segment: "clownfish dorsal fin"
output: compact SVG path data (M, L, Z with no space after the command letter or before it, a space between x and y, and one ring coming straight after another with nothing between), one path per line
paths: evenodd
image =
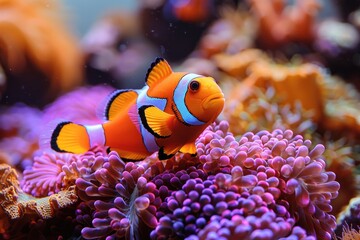
M150 88L156 84L157 83L161 81L171 74L172 74L172 70L170 66L166 60L162 58L156 58L156 59L151 65L146 75L146 83Z
M106 105L105 108L105 119L110 121L114 119L118 113L125 109L127 107L131 104L133 104L133 101L136 100L136 99L138 95L136 91L132 90L116 90L110 95Z
M197 150L194 142L190 142L192 143L188 143L181 147L179 151L183 153L188 153L192 155L196 155L197 154Z
M170 122L175 118L177 118L173 115L167 113L152 105L145 105L139 108L139 113L141 121L144 127L153 135L158 138L165 138L169 137L172 133L172 131L169 126Z

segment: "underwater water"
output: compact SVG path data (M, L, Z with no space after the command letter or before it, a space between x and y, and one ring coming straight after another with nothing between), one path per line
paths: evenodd
M0 0L0 239L227 239L358 239L360 223L359 178L360 140L360 1L282 0L188 0L88 1Z

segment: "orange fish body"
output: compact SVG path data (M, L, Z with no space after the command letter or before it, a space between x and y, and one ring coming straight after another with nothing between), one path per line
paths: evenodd
M213 78L190 73L178 72L173 72L167 62L159 57L152 65L147 73L145 88L138 90L118 90L111 94L105 109L105 123L91 126L77 124L69 122L60 123L52 133L51 146L54 150L64 152L82 153L97 144L107 146L112 150L116 150L123 159L140 160L158 150L159 159L168 159L179 151L186 153L196 154L195 140L204 129L215 120L222 110L224 103L224 98L223 94Z

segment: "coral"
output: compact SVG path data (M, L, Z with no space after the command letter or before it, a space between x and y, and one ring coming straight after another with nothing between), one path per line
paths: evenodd
M268 57L265 53L258 49L249 48L235 54L231 54L221 53L214 55L213 59L219 69L232 76L238 78L242 78L246 77L248 73L248 69L253 63L261 61L268 61Z
M320 3L316 0L308 0L296 1L292 6L288 6L285 0L273 0L264 2L260 0L249 0L250 6L253 13L257 19L259 25L258 30L259 39L264 46L272 48L276 47L280 47L285 44L291 42L300 42L309 43L314 40L316 17L320 7Z
M53 94L68 90L79 83L81 79L81 66L82 62L79 49L78 49L72 36L63 25L58 13L59 9L54 2L50 3L42 0L23 1L19 0L0 0L1 11L0 26L1 32L6 33L0 37L1 46L0 50L2 53L0 62L5 72L7 78L7 90L12 94L8 100L21 96L15 96L15 91L19 92L19 83L24 83L27 87L24 99L34 89L33 85L42 84L49 87L46 81L43 82L39 79L32 83L32 87L22 79L18 78L26 72L25 68L35 68L39 78L45 78L51 81L50 86ZM31 78L30 76L24 75L24 78Z
M159 220L159 224L151 234L152 239L180 238L195 239L207 239L222 238L227 239L231 236L237 238L248 238L252 239L265 234L270 238L277 238L289 235L294 224L294 219L287 217L290 215L283 206L274 204L268 205L258 194L251 194L242 188L232 184L232 180L230 175L221 173L209 176L201 170L197 169L193 166L185 170L173 173L167 171L153 179L159 189L160 195L165 200L157 213ZM175 188L179 190L172 190Z
M92 209L92 226L83 228L81 232L83 237L87 239L98 238L105 238L112 239L116 238L135 239L140 239L139 237L147 235L146 229L156 227L157 221L154 215L158 204L156 192L154 192L155 186L153 183L149 183L143 176L145 169L141 164L137 165L131 162L125 164L119 157L116 152L111 152L108 156L100 156L96 159L103 162L102 166L87 173L76 180L76 184L80 199L86 203L86 205ZM82 219L81 214L78 219Z
M342 78L332 76L326 73L324 77L320 83L323 99L324 104L324 108L326 118L324 122L323 121L324 128L334 132L340 133L342 137L346 132L348 139L356 139L360 131L359 111L360 105L360 95L359 91L350 84L341 79Z
M23 191L32 195L36 197L42 197L54 194L73 185L77 176L76 175L72 176L72 181L67 180L66 182L64 179L66 173L62 170L64 165L71 166L72 163L78 160L78 156L68 153L48 153L44 152L43 155L35 157L33 165L30 169L26 169L23 173L23 178L21 182L21 187Z
M43 123L50 123L55 120L66 119L64 120L77 122L81 124L95 124L100 123L104 120L100 117L103 117L104 113L98 111L104 111L101 105L101 103L106 101L107 97L114 89L110 87L106 86L98 85L100 86L91 86L79 88L64 95L60 97L54 102L46 106L43 117Z
M0 177L1 181L0 190L0 205L2 209L7 215L11 219L19 219L24 217L24 215L31 214L35 214L43 219L48 219L54 216L58 209L65 208L75 203L78 199L75 193L75 188L71 187L65 191L60 192L47 197L41 198L35 198L31 196L24 193L21 189L19 185L18 177L16 171L8 165L4 164L0 164Z
M256 131L264 129L271 130L276 128L287 129L291 129L298 133L303 134L303 131L310 127L315 128L315 124L319 123L323 119L324 113L323 101L320 83L323 77L321 69L314 65L310 64L304 64L284 65L272 63L263 59L251 63L246 67L247 76L243 81L231 83L232 89L227 95L227 100L224 107L223 117L230 122L235 134L247 131ZM246 54L238 54L244 58Z
M337 218L338 225L336 229L336 235L339 237L344 235L347 231L350 226L353 229L358 230L360 226L360 200L359 196L352 198L351 200L347 207L340 213L339 214ZM349 235L351 232L350 230Z
M280 100L293 106L298 102L300 102L303 108L310 111L313 111L312 119L316 122L321 120L324 112L321 91L319 84L323 77L321 69L315 65L306 63L300 64L289 64L287 65L277 64L267 61L262 61L254 63L250 67L250 71L249 78L253 80L256 86L263 87L273 86L277 96L279 96Z
M282 202L284 206L295 219L298 226L304 227L307 233L322 239L330 239L332 232L336 225L334 216L328 214L332 209L329 201L337 196L340 185L336 182L334 172L325 172L325 160L320 157L325 149L320 143L311 149L311 140L305 140L299 135L294 136L291 130L275 130L271 133L267 131L261 131L256 134L250 133L243 134L238 142L228 131L229 125L225 122L221 122L218 126L212 125L199 137L197 144L199 159L204 165L203 169L207 172L226 171L232 174L235 185L252 189L258 189L261 196L271 197L269 201Z
M36 197L42 197L54 194L66 189L75 184L76 179L85 174L97 165L97 157L102 155L105 153L105 149L101 147L95 147L83 155L77 155L69 153L51 153L45 152L40 156L34 157L34 162L31 168L27 169L23 172L23 178L20 185L24 192L29 193Z
M301 104L297 103L292 107L288 104L282 102L273 87L269 86L267 90L253 86L247 80L241 83L237 82L231 83L229 88L230 90L222 115L223 119L228 119L232 133L236 135L249 131L257 132L262 130L283 129L281 130L291 129L296 133L306 136L312 133L315 129L315 123L311 119L312 115L313 115L311 111L307 111L302 108Z
M332 171L337 175L337 180L340 184L340 186L347 186L340 188L338 197L332 201L332 205L333 209L331 213L336 216L345 206L349 204L350 199L356 196L357 192L359 189L358 185L358 181L356 178L356 164L358 163L359 155L356 144L350 144L345 138L334 140L327 139L326 135L322 137L318 136L313 136L313 142L321 142L326 148L326 149L323 155L326 160L327 165L326 168L328 171Z
M360 238L360 230L351 229L347 228L343 233L341 237L342 240L359 240Z

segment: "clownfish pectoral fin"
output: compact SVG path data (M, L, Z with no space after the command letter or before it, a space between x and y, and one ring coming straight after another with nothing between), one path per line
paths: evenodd
M172 133L172 131L169 126L171 122L175 117L174 115L170 114L167 113L152 105L145 105L139 108L139 110L140 120L141 118L142 123L147 130L156 137L159 138L164 138L169 137Z
M117 114L123 110L128 106L131 104L133 104L136 99L138 95L136 91L132 90L116 90L110 95L106 105L105 108L105 119L108 120L113 120L116 116Z
M119 155L122 160L126 162L131 161L137 161L142 160L148 156L149 155L135 152L126 151L115 148L109 148L108 151L116 151Z
M151 65L146 75L146 83L150 88L153 86L158 82L159 82L171 74L172 74L172 70L170 66L166 60L162 58L156 58L156 59Z
M197 150L194 142L190 143L188 143L181 147L179 151L183 153L188 153L192 155L196 155L197 154Z
M90 147L89 135L88 134L85 126L84 126L70 122L60 122L56 127L52 134L50 141L51 147L54 150L59 152L82 153L86 152Z

